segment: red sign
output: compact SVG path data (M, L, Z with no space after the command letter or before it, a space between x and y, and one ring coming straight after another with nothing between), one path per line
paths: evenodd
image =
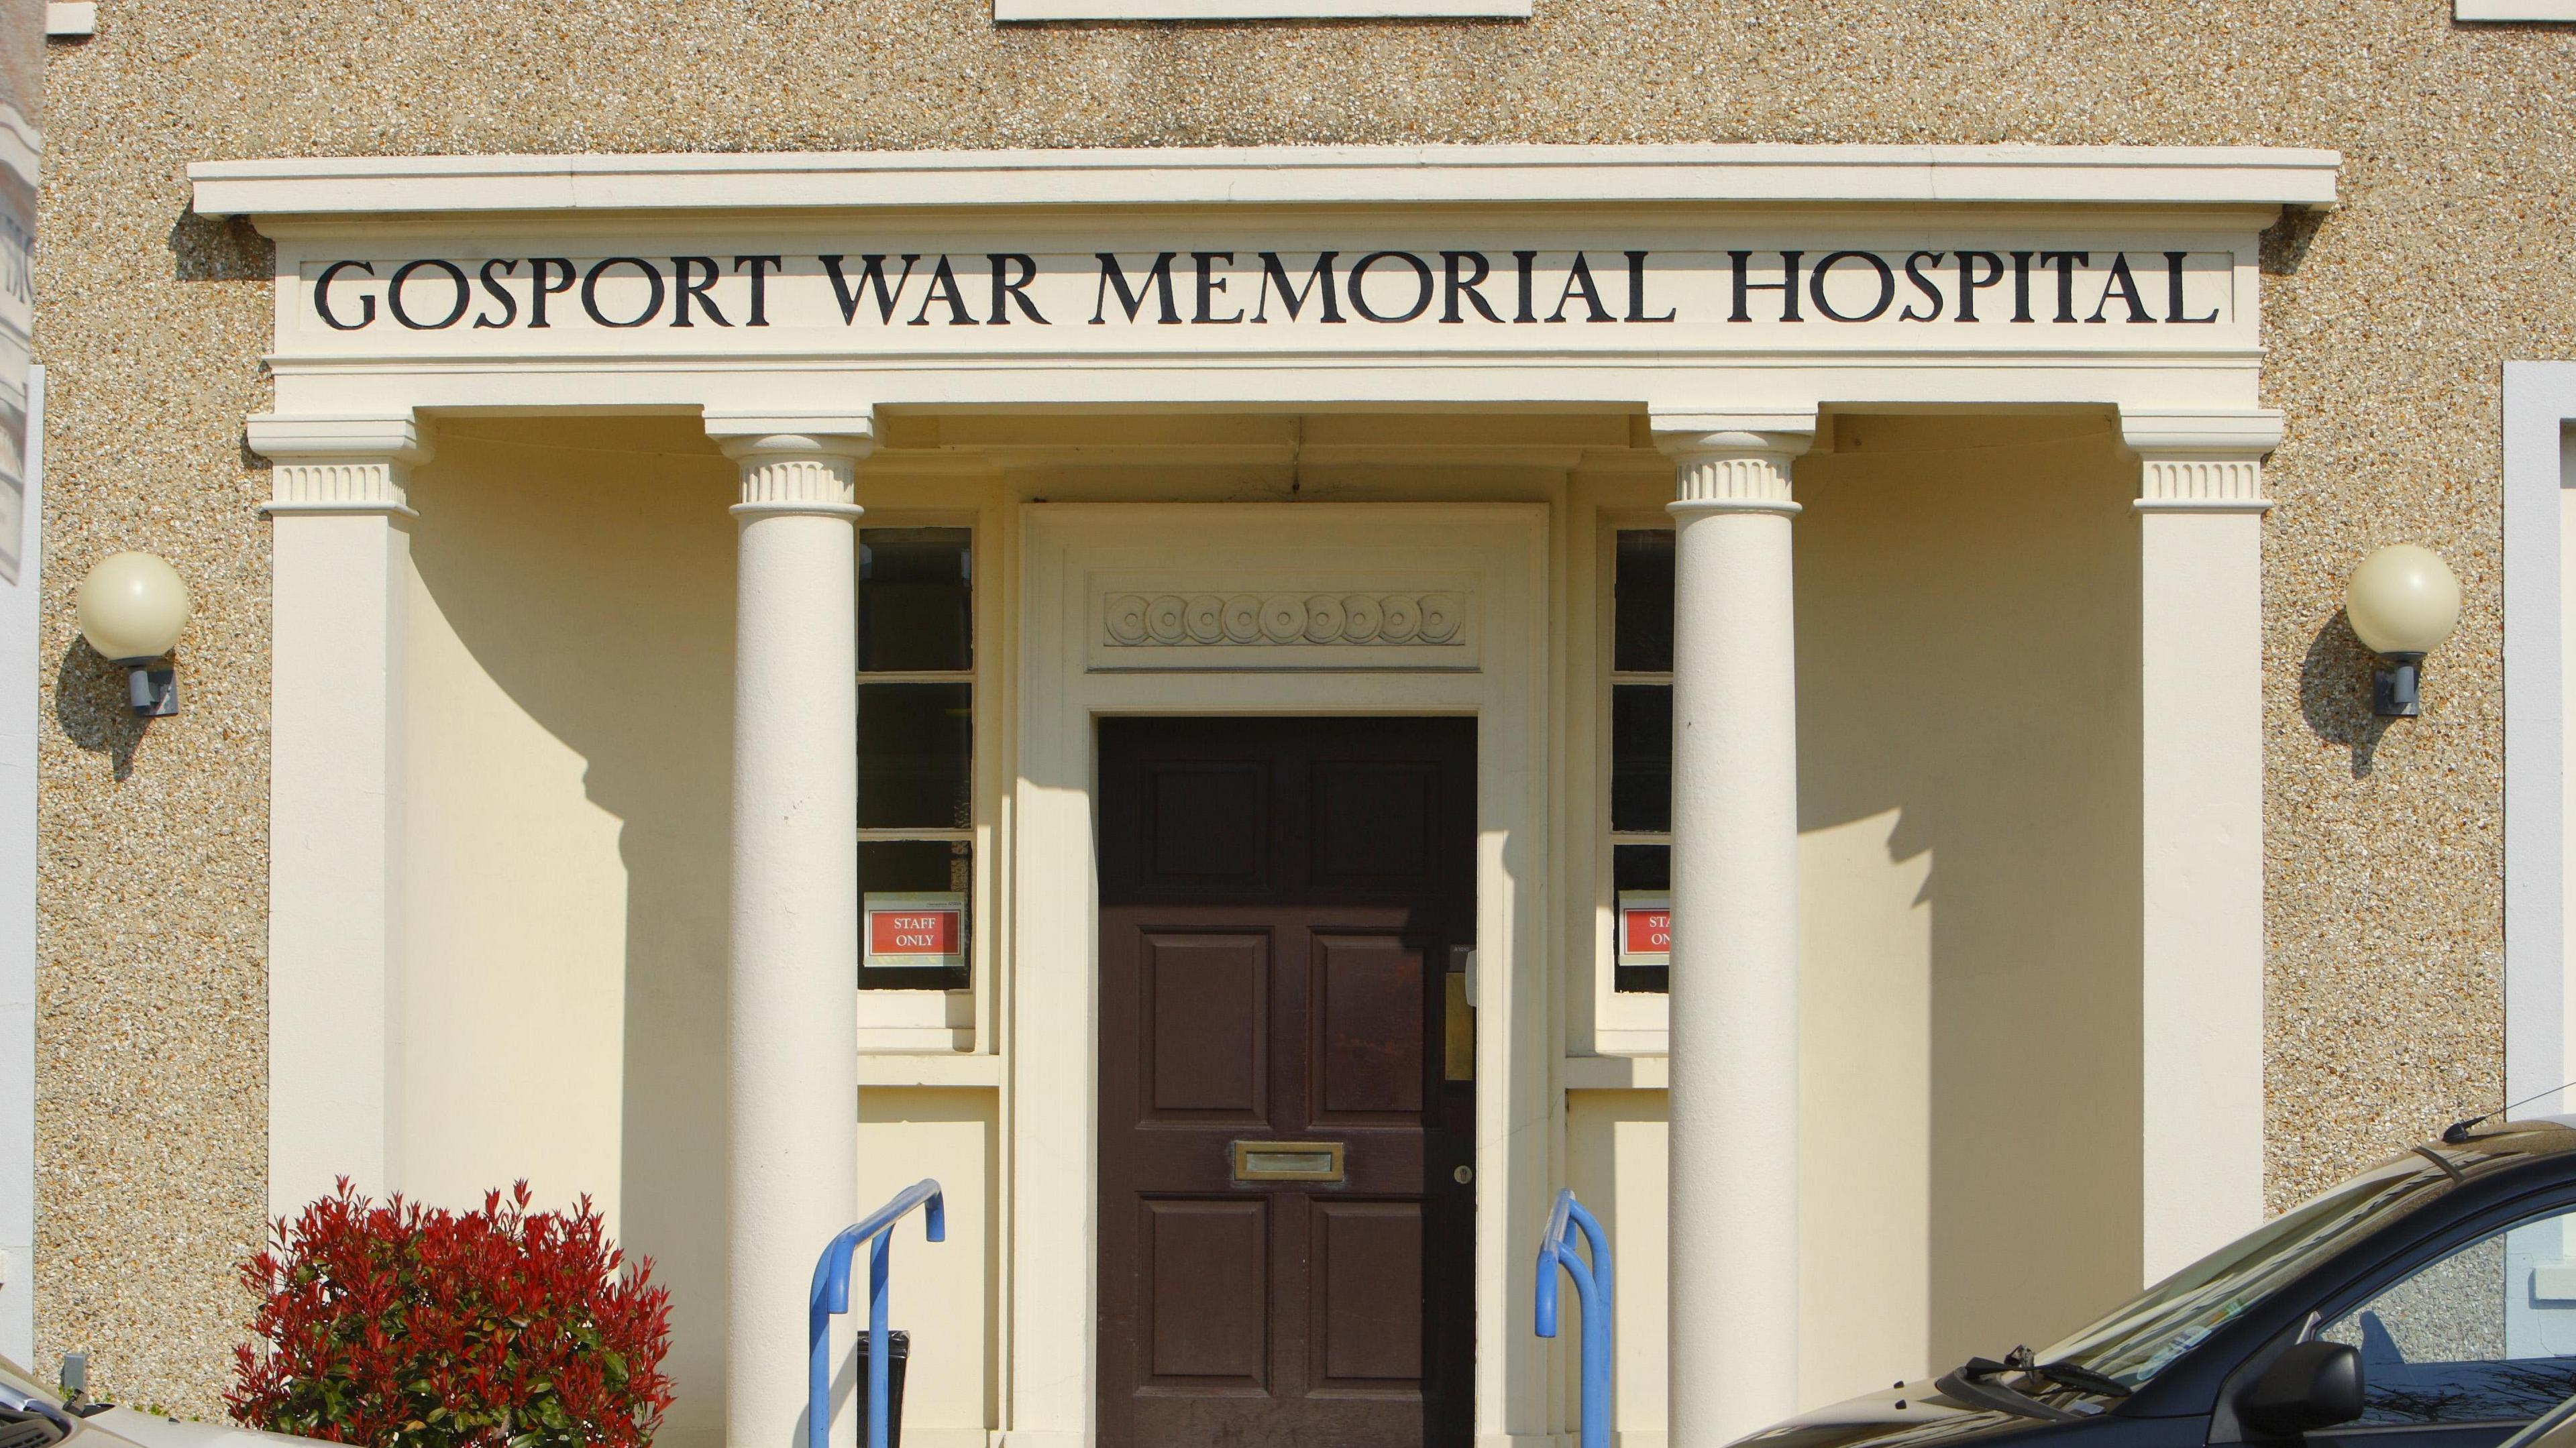
M868 894L864 904L864 964L873 968L942 968L965 964L965 903L963 893Z
M946 910L923 912L889 910L871 913L869 948L873 954L952 954L958 950L961 920L958 912Z
M1668 892L1620 891L1618 897L1618 963L1625 966L1669 965L1671 944L1671 912Z

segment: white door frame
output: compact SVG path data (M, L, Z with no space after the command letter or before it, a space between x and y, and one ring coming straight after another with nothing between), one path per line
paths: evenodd
M1094 850L1095 718L1112 714L1452 714L1478 719L1476 1434L1481 1445L1546 1439L1546 1345L1516 1325L1533 1287L1530 1258L1553 1178L1550 1088L1558 994L1546 981L1548 814L1547 508L1543 505L1068 504L1029 506L1022 531L1022 640L1013 941L1008 971L1010 1228L1008 1443L1089 1444L1094 1430L1097 1319L1097 892ZM1355 642L1320 625L1285 644L1118 643L1106 611L1138 592L1156 598L1290 599L1446 595L1461 616L1442 642Z

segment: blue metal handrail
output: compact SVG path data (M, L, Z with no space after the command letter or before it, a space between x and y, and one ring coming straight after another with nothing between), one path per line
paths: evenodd
M1607 1233L1596 1218L1578 1202L1570 1189L1561 1189L1550 1214L1539 1249L1535 1331L1542 1338L1557 1337L1559 1308L1558 1268L1575 1283L1582 1320L1580 1411L1580 1448L1609 1448L1611 1432L1614 1313L1613 1261ZM1572 1234L1578 1226L1588 1248L1589 1263L1573 1249Z
M887 1329L891 1228L916 1206L926 1205L926 1238L933 1243L945 1240L944 1206L939 1183L927 1178L903 1191L866 1218L837 1235L817 1260L809 1303L809 1385L808 1448L827 1448L830 1419L830 1383L829 1318L849 1311L849 1281L854 1253L861 1242L870 1241L868 1389L865 1448L888 1448L889 1363Z

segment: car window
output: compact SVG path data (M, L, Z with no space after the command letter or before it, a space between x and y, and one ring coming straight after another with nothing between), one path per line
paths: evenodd
M2074 1362L2134 1387L2147 1381L2214 1332L2320 1260L2379 1228L2408 1208L2448 1188L2451 1178L2425 1157L2411 1153L2385 1163L2312 1199L2174 1274L2105 1317L2036 1355L2036 1362Z
M2530 1420L2576 1392L2576 1209L2561 1208L2492 1232L2409 1274L2321 1328L2318 1336L2355 1347L2362 1356L2366 1409L2360 1423L2397 1425Z

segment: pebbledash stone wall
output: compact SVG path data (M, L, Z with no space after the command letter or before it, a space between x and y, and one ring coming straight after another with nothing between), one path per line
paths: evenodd
M38 1096L38 1359L86 1348L107 1396L211 1416L247 1309L232 1267L263 1235L267 559L262 465L243 450L241 419L266 405L267 245L248 229L191 216L182 167L196 159L339 154L1415 142L1991 142L2307 145L2345 153L2342 209L2278 226L2266 247L2267 401L2289 412L2266 536L2270 1194L2275 1207L2496 1097L2502 1080L2498 367L2507 358L2576 356L2576 27L2453 25L2449 0L1540 0L1532 21L996 27L975 0L101 0L97 38L49 49L37 348L49 371ZM2385 728L2367 715L2358 647L2337 614L2343 577L2370 548L2405 538L2440 549L2467 586L2463 630L2428 668L2426 717ZM70 591L96 557L128 546L171 557L196 592L177 717L138 729L114 676L75 639Z

